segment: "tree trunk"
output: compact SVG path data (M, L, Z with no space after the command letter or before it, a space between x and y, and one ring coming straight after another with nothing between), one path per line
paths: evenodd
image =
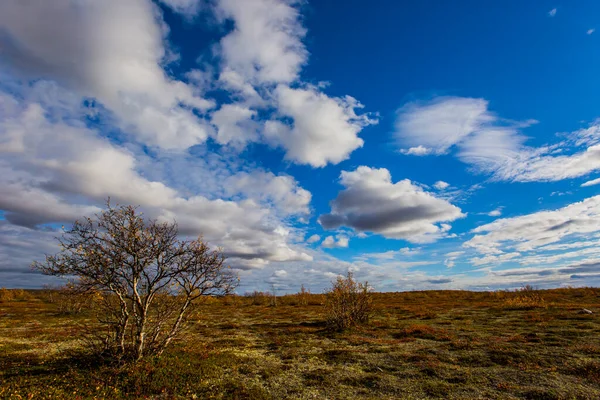
M157 350L157 356L160 356L175 337L180 329L180 325L182 321L186 311L191 302L188 298L186 300L181 308L177 318L171 329L169 333Z

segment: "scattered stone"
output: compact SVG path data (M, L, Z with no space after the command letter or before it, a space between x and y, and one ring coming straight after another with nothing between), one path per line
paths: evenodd
M590 310L586 309L583 309L579 311L579 314L592 314L594 313Z

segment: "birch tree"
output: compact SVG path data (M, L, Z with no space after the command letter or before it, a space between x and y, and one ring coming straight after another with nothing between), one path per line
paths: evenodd
M200 238L193 240L178 239L178 228L176 223L160 223L155 220L146 221L135 206L112 206L107 201L107 208L92 218L84 218L75 222L59 239L61 251L57 254L46 256L45 263L34 262L33 267L48 275L72 278L78 293L94 293L100 322L104 328L102 336L105 350L109 350L119 356L130 356L137 361L147 355L160 356L183 329L187 314L198 298L208 295L224 295L232 293L240 280L225 263L225 257L220 249L213 250Z

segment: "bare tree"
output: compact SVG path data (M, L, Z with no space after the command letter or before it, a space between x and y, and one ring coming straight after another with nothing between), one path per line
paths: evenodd
M44 263L34 262L33 267L49 275L74 278L75 286L78 292L99 294L96 304L99 309L100 322L107 328L104 338L106 347L121 356L131 354L137 362L146 354L160 355L182 329L188 310L200 296L230 294L237 285L240 279L224 263L225 259L221 250L213 250L200 238L192 240L179 240L177 223L160 223L154 220L146 222L135 206L111 206L107 200L107 208L93 218L86 218L77 221L58 239L62 250L57 255L47 256Z

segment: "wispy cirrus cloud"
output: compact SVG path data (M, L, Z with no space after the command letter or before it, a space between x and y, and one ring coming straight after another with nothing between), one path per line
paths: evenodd
M502 119L489 110L489 103L483 99L455 97L440 97L429 102L411 103L401 108L397 115L395 137L400 145L423 147L429 149L431 154L445 154L453 150L455 155L462 161L472 166L475 171L490 175L494 180L523 182L542 181L556 181L584 176L594 171L600 170L600 144L599 125L597 121L588 127L571 133L566 143L573 143L574 153L567 155L557 153L562 145L556 144L539 147L532 147L525 144L527 139L520 131L538 121L531 120L520 122ZM577 149L581 145L586 145L585 149Z
M592 233L600 231L600 196L594 196L555 210L541 211L516 217L498 219L493 222L479 226L472 231L476 236L464 243L464 247L476 249L479 253L494 255L503 254L507 250L521 252L530 251L543 246L557 243L571 235Z

